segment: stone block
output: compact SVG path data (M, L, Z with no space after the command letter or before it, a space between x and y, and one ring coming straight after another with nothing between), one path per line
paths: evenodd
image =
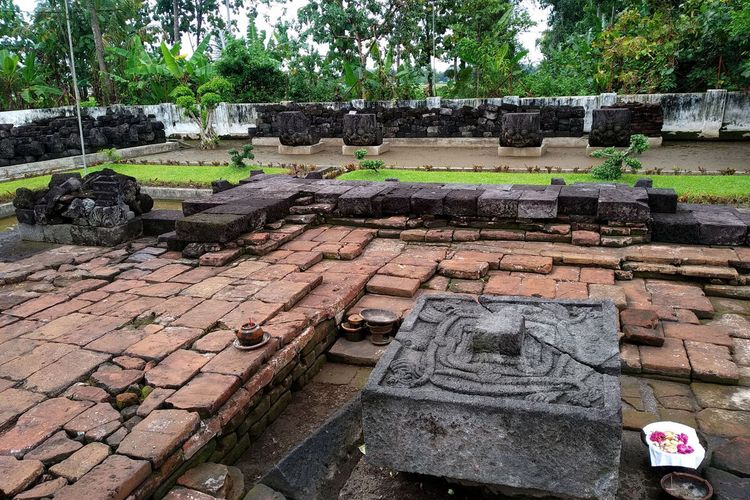
M326 146L321 142L311 145L291 146L280 144L277 150L278 154L285 155L310 155L315 154L323 150Z
M443 215L443 204L448 191L440 188L424 188L417 191L411 198L411 210L414 214L421 215Z
M618 482L622 420L620 410L619 357L614 308L610 303L487 297L474 298L437 294L420 297L376 367L362 393L363 428L369 463L392 469L490 485L499 489L578 498L615 498ZM556 436L552 439L535 439L531 436Z
M498 157L541 157L546 153L547 147L546 143L540 146L520 147L516 147L498 146Z
M553 219L557 217L558 207L558 197L559 191L555 189L546 189L543 191L531 191L527 190L523 191L519 199L518 208L518 218L539 219Z
M176 222L175 226L177 237L183 241L198 242L227 242L232 241L248 230L250 217L245 215L223 214L215 214L200 213L188 216Z
M449 191L444 200L444 214L448 216L463 217L475 217L477 214L477 199L481 193L476 190L471 190L457 189Z
M358 150L363 149L367 152L367 156L378 156L387 152L390 151L390 142L383 142L382 144L370 146L360 146L342 145L342 155L347 156L355 156L355 152Z
M592 216L596 215L597 211L599 196L599 188L595 186L572 185L562 187L558 199L558 213L561 215L587 215Z
M627 222L645 222L649 220L650 215L650 211L646 198L644 200L645 190L640 189L600 189L597 216L600 220L606 221Z
M373 204L373 198L391 187L383 183L374 183L354 188L341 195L338 199L338 208L341 214L345 216L366 216L368 217L381 214L376 213Z
M652 213L675 213L677 208L677 194L672 188L653 188L649 186L646 190L648 195L648 201L649 207Z
M374 202L376 210L384 215L406 215L411 213L411 198L417 191L411 188L404 188L396 187L377 196Z
M693 244L699 240L700 225L691 212L684 211L680 211L675 213L652 213L652 241L659 242Z
M708 245L738 245L740 246L744 244L748 229L747 225L736 216L735 213L729 210L697 210L692 212L699 225L699 237L697 243Z
M487 189L481 194L477 200L477 209L479 217L491 217L515 219L518 217L518 207L521 191Z
M143 234L147 236L156 236L174 231L176 222L184 217L183 211L178 210L153 210L150 212L142 215L141 217L143 224Z

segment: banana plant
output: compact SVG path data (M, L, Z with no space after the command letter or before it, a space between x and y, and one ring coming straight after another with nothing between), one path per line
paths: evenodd
M62 92L56 88L46 85L43 71L36 63L35 54L28 54L23 62L19 56L4 49L0 51L0 106L3 110L41 107L49 104L52 97L61 96Z

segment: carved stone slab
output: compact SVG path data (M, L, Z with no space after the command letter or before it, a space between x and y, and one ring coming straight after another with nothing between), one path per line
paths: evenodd
M607 147L612 146L621 147L625 147L629 146L631 131L631 112L627 109L595 109L592 113L592 124L589 136L589 145L597 147Z
M614 498L617 489L621 434L618 338L616 331L616 309L610 301L550 301L517 297L482 296L478 298L436 294L421 297L374 370L362 394L364 434L369 462L398 470L490 485L494 489L580 498Z
M375 114L364 113L366 114L348 114L343 116L343 133L342 137L345 145L356 146L376 146L382 144L383 140L382 135L382 131Z
M317 130L311 125L309 117L300 111L288 111L277 114L277 120L279 131L279 140L282 146L313 146L320 142L320 136Z
M527 147L538 147L542 146L543 136L540 129L540 113L508 113L502 116L502 131L500 135L500 145L504 147L522 148Z

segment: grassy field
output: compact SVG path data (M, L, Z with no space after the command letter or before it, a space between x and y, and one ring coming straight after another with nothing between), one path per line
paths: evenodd
M135 177L142 185L188 187L210 187L211 182L218 179L224 179L235 183L249 175L249 171L261 167L249 167L245 169L238 169L227 166L180 166L158 165L110 164L104 164L89 169L89 171L95 171L106 167L111 168L120 173ZM15 194L15 190L20 187L35 189L47 186L51 177L50 175L45 175L4 182L0 183L0 202L11 201ZM265 173L285 173L287 169L263 167ZM82 173L82 169L76 171Z
M337 177L341 179L381 181L387 178L397 178L401 181L409 182L457 183L480 184L539 184L548 185L552 177L563 178L569 184L576 182L597 182L589 174L510 173L426 171L420 170L394 170L384 169L376 172L369 170L356 170ZM638 175L626 174L617 182L633 185L638 178L647 177L653 179L654 188L674 188L682 201L708 202L750 203L750 176L742 175L731 176L713 175Z

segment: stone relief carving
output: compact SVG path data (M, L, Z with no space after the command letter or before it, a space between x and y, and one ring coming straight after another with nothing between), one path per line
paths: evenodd
M596 368L611 357L611 353L586 346L597 330L601 331L602 311L591 304L575 305L550 302L525 303L477 302L436 298L425 301L412 328L399 334L402 347L390 365L382 384L394 387L415 388L429 386L456 393L522 399L535 402L556 403L587 407L602 406L602 374Z

